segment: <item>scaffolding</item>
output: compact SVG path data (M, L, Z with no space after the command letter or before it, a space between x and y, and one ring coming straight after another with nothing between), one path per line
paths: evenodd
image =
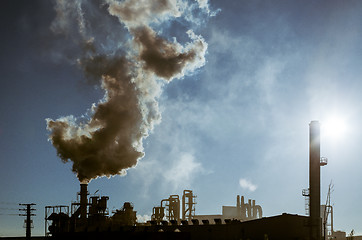
M196 196L194 195L193 194L192 190L185 190L183 191L182 204L182 219L185 220L191 221L195 215L195 206L196 202L195 200Z

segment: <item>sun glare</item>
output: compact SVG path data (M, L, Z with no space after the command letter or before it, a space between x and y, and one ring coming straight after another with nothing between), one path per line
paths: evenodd
M341 138L345 134L347 130L347 126L346 122L343 118L336 116L334 116L321 123L321 130L323 135L330 138Z

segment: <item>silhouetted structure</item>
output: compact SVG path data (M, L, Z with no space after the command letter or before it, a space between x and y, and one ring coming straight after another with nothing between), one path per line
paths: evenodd
M37 204L32 203L30 204L19 204L20 206L24 206L24 208L18 210L23 211L27 213L19 214L19 216L26 216L26 218L24 222L25 223L26 233L26 239L29 240L30 240L31 236L31 228L33 227L32 225L32 221L31 216L35 216L36 215L31 212L37 210L31 207Z
M62 205L58 205L56 206L46 206L45 209L45 236L48 237L50 233L53 233L57 231L60 232L64 232L69 231L69 206Z
M321 240L321 229L320 178L320 167L327 164L327 158L320 158L320 126L318 121L311 121L310 126L309 189L302 193L308 197L309 217L289 214L285 214L266 218L262 216L262 207L255 204L255 200L250 199L244 203L244 196L237 196L236 206L223 206L221 215L195 215L195 197L191 190L184 190L182 198L182 219L180 219L180 200L179 195L173 195L161 201L161 206L153 208L152 219L146 223L137 223L136 212L132 203L126 202L121 209L115 211L113 216L108 216L107 204L108 196L91 196L88 202L87 184L81 184L80 197L79 202L72 203L71 215L65 213L61 207L45 207L49 209L53 208L53 212L49 217L46 213L46 221L53 221L48 229L53 238L62 239L68 238L89 239L187 239L195 240L206 239L223 239L228 240L251 239L255 240L280 239Z
M309 207L310 219L309 223L310 227L310 240L321 240L321 218L320 211L321 213L320 194L320 167L327 164L327 158L320 158L320 125L318 121L312 121L309 126L310 126L310 143L309 174Z
M215 224L205 223L200 224L198 221L193 221L189 225L188 221L183 220L184 224L169 224L165 221L160 224L152 224L133 226L120 226L115 229L100 229L91 231L71 232L66 232L53 235L54 238L59 239L73 238L80 239L141 239L145 240L150 239L172 239L195 240L229 240L250 239L254 240L277 239L281 240L300 239L308 239L308 227L306 223L309 217L287 214L283 214L277 216L252 220L243 222L236 220L222 221L218 219Z
M262 218L262 207L259 205L255 205L255 200L249 199L248 200L248 201L244 203L244 196L241 196L237 195L237 199L236 206L222 206L222 214L220 215L196 215L192 218L197 219L200 221L207 220L210 224L210 222L214 222L215 219L220 219L223 221L225 221L229 219L244 221L254 220L255 219Z
M186 220L186 219L190 221L193 217L195 214L195 204L196 204L195 200L196 196L194 195L193 194L192 190L185 190L183 191L182 202L182 219Z
M88 201L88 193L86 184L80 184L79 201L72 203L72 208L70 216L69 213L69 207L61 205L55 206L47 206L45 212L46 228L46 235L52 235L52 237L62 239L66 238L95 239L102 238L145 239L237 239L234 237L253 236L259 231L250 231L253 227L243 227L250 225L244 223L249 220L257 218L257 213L260 219L262 212L260 205L255 205L255 200L249 200L248 203L244 203L244 198L237 197L237 202L236 206L224 206L226 214L214 217L213 215L206 215L209 219L200 219L195 214L195 197L190 189L183 192L182 203L183 208L182 215L183 219L180 219L180 199L178 195L170 195L170 197L161 201L161 206L153 209L152 220L146 223L137 223L136 213L132 203L126 202L121 209L113 212L113 216L108 217L107 196L90 196ZM265 234L270 234L272 230L266 230Z

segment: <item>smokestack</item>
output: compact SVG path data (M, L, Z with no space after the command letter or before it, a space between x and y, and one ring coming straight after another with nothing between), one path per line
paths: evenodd
M87 185L89 184L85 184L83 183L81 184L80 185L80 219L82 224L85 224L87 220L87 208L88 202L87 195L88 197Z
M310 240L321 240L321 228L320 205L320 165L321 167L320 158L320 125L318 121L312 121L309 126L310 126L310 157L309 165L310 169L309 172L309 191L310 195L309 197L310 219Z
M244 202L244 196L241 196L240 202L241 212L241 217L243 220L246 219L246 204Z

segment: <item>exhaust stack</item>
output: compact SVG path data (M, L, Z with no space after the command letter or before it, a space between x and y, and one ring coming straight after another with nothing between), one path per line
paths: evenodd
M82 224L85 224L87 220L87 208L88 202L87 195L88 197L87 185L89 184L80 184L80 216L80 220Z
M320 125L318 121L312 121L309 126L310 126L310 148L309 169L309 197L310 219L310 240L321 240L321 227L320 204L320 168L321 164L320 151Z

